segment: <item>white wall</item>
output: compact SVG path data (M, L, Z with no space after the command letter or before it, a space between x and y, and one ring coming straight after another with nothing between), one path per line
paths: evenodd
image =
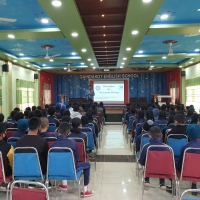
M199 77L200 77L200 64L196 64L198 65L195 65L191 67L185 69L186 73L186 77L185 78L187 79L185 80L194 78Z

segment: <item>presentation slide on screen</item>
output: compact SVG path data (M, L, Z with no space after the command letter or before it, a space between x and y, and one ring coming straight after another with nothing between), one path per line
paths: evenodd
M112 104L117 104L115 103L123 104L124 102L124 81L94 81L94 90L95 94L94 99L95 102L101 102L101 101L105 103Z

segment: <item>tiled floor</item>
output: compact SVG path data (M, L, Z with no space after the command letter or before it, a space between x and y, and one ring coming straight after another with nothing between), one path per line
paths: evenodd
M138 178L135 173L135 163L129 163L131 162L124 163L120 163L112 162L114 163L106 162L99 162L95 172L94 163L91 163L91 178L89 186L89 189L94 190L96 195L87 199L94 200L138 200L142 199L142 193L141 184L138 184ZM103 137L100 149L99 150L99 154L110 155L132 155L130 148L123 136L123 130L121 125L105 125L104 130ZM56 200L60 199L65 200L71 200L78 199L78 194L74 184L69 182L69 187L68 191L64 192L58 192L57 195L50 190L50 200ZM158 189L151 188L149 191L145 191L144 200L170 200L171 196L165 191ZM156 180L151 180L151 185L158 187L158 180L154 179ZM189 183L188 182L184 183L181 183L181 187L185 188L189 188ZM5 199L5 193L0 193L0 200ZM167 184L170 181L166 181Z

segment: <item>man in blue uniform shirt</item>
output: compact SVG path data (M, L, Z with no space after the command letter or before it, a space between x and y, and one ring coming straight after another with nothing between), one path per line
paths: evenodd
M90 88L86 90L85 94L88 101L88 103L92 104L93 103L94 95L95 95L94 91L91 86L88 87Z
M50 116L48 118L49 123L55 123L57 127L59 126L60 122L57 118L56 119L55 112L56 112L55 107L49 107L48 110L48 112Z

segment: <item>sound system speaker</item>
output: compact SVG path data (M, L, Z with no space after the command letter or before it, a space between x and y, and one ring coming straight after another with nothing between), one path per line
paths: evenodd
M184 77L186 76L186 72L185 71L181 71L181 76Z
M9 72L9 65L7 64L3 64L2 67L2 71L5 72Z
M38 79L38 74L34 74L34 79Z

